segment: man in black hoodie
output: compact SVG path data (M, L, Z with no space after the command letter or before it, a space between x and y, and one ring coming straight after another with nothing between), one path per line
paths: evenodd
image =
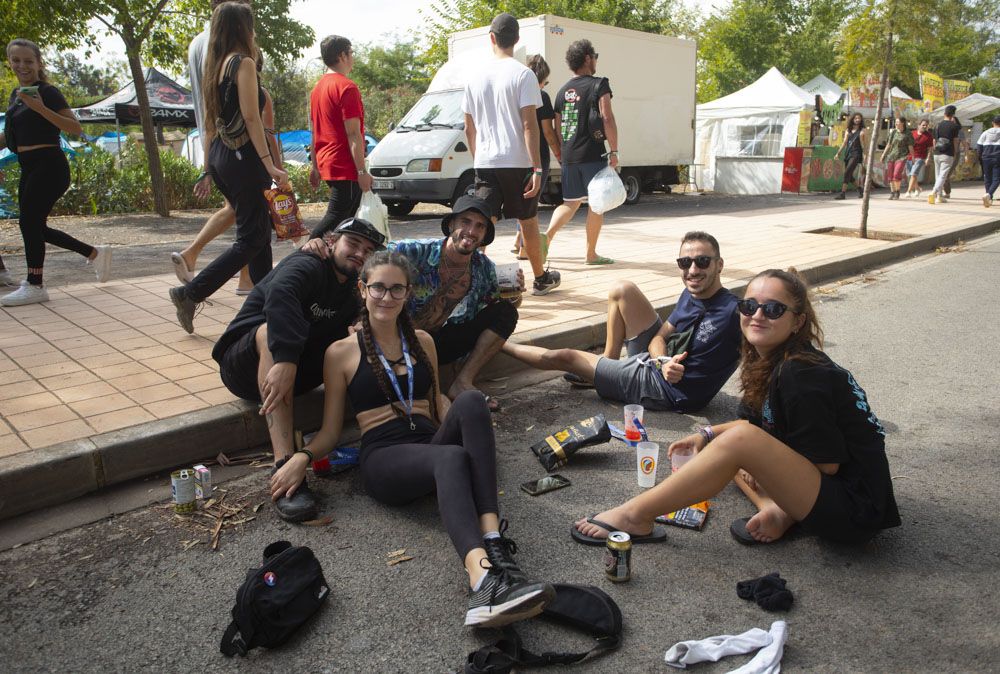
M219 364L222 381L233 395L262 404L259 412L266 417L277 469L294 453L292 397L316 388L322 383L324 354L329 345L346 336L358 313L357 275L371 252L384 247L385 237L366 220L351 218L337 226L330 237L330 256L325 260L301 250L289 255L256 285L239 312L215 345L212 355ZM289 521L303 521L316 517L317 503L304 482L291 498L283 497L274 504L280 517Z

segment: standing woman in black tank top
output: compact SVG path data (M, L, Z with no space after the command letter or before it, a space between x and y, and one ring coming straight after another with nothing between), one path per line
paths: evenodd
M82 128L60 91L47 82L39 46L28 40L19 38L11 41L6 50L9 65L19 83L10 95L4 132L0 134L0 143L16 153L21 170L18 194L19 208L19 223L23 239L27 264L27 280L17 290L0 299L1 306L16 306L48 301L49 297L43 283L43 269L46 243L79 253L94 264L98 281L105 282L110 274L111 251L105 247L98 249L65 233L47 227L47 219L54 205L70 186L70 173L67 160L60 147L60 131L81 136ZM13 281L0 259L0 285L13 285Z
M441 518L467 573L470 588L465 624L469 626L498 626L539 614L555 594L551 585L528 580L511 556L517 547L501 533L507 528L498 515L495 441L489 409L481 391L464 391L451 405L439 389L434 341L426 332L415 330L405 307L413 277L408 259L397 253L377 252L368 259L361 272L359 286L364 305L361 311L362 331L328 347L324 361L325 402L322 427L308 446L279 464L270 484L273 500L303 488L308 462L326 455L336 446L342 430L345 401L350 400L363 435L361 443L361 473L367 493L380 502L399 507L431 493L436 495Z
M193 332L193 319L198 305L220 288L245 265L249 266L250 278L256 285L272 268L270 215L263 193L273 182L284 187L288 182L287 173L275 164L270 154L261 115L266 100L258 82L254 57L257 53L252 10L248 5L238 2L224 2L216 7L212 17L208 50L202 81L203 85L206 155L206 170L236 212L236 240L232 247L217 258L184 286L172 288L169 294L175 306L179 323L189 333Z

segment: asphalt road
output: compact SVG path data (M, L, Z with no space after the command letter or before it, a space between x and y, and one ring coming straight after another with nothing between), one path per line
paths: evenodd
M676 641L768 627L775 618L788 621L789 638L782 665L785 672L882 672L997 671L1000 642L998 489L996 465L1000 431L997 327L1000 310L991 293L1000 283L1000 234L953 252L928 256L817 293L829 354L854 373L888 431L888 453L903 524L862 548L847 548L796 535L771 546L741 547L729 537L728 523L752 510L732 485L714 500L705 531L671 530L667 544L635 548L633 581L617 586L604 581L600 550L576 545L568 534L571 521L636 493L634 457L618 443L585 449L561 471L574 485L533 499L517 486L544 473L527 446L566 423L601 411L617 419L621 409L553 380L507 393L505 411L496 418L501 509L518 544L521 567L539 578L598 585L617 600L626 620L622 649L576 668L588 672L667 672L663 653ZM6 671L242 671L455 672L468 653L498 635L463 628L465 574L439 523L434 501L428 497L400 510L380 505L365 495L356 471L315 483L333 520L328 527L284 525L267 505L238 529L224 531L218 553L207 549L207 535L174 520L168 509L149 507L0 553L0 661ZM239 584L266 544L280 538L313 547L322 563L333 593L323 612L280 651L254 651L246 660L226 661L217 650ZM648 412L647 424L654 438L666 444L702 421L731 419L739 394L733 381L701 416ZM787 579L796 601L789 613L770 614L736 596L735 582L776 571ZM520 629L530 647L584 650L588 641L536 620ZM266 468L225 484L228 503L263 503ZM749 658L741 655L694 670L713 674L736 668ZM415 559L389 568L386 555L402 547ZM155 486L165 499L167 484Z

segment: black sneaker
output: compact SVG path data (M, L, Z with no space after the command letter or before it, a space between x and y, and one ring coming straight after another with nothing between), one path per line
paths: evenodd
M318 513L318 504L315 496L309 487L308 482L304 479L302 483L291 497L283 496L273 503L278 514L283 520L291 522L300 522L315 519ZM288 459L283 459L276 463L271 473L272 476Z
M184 330L189 334L193 334L193 319L197 310L198 304L188 297L183 286L170 288L169 293L170 298L176 309L176 315L179 323Z
M527 576L523 573L512 557L517 553L517 545L513 539L506 537L505 533L508 527L508 523L505 519L500 521L499 530L500 536L484 540L484 547L492 566L507 571L512 579L517 582L524 582L528 580Z
M574 387L579 388L594 388L594 383L585 379L574 373L564 373L563 379Z
M546 270L542 276L534 278L532 294L538 296L547 294L559 286L561 281L560 275L558 271Z
M497 627L538 615L555 597L555 589L547 583L525 582L516 582L506 570L490 567L479 589L475 591L470 589L468 608L465 621L465 626L488 627Z
M847 197L846 196L845 192L840 192L835 198L835 200L843 200Z

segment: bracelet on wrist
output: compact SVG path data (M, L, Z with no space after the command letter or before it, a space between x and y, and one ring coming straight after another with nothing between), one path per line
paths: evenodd
M704 437L708 443L714 440L715 436L710 425L698 429L698 433Z
M297 454L301 453L307 455L310 462L316 461L313 454L308 448L302 448L295 451L294 453Z

